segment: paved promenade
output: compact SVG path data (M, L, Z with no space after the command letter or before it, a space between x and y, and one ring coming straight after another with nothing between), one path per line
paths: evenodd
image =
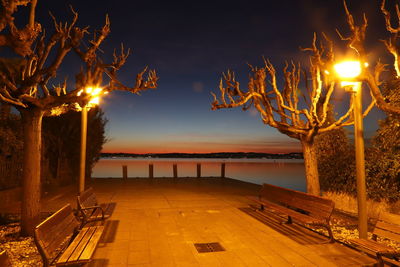
M254 267L275 266L279 267L290 266L367 266L373 264L375 260L338 243L330 244L320 244L328 239L302 227L294 225L282 225L274 217L254 217L248 206L249 202L244 196L254 195L259 191L259 186L227 179L223 182L218 178L179 178L175 184L172 179L162 178L149 183L149 179L129 179L126 183L118 179L97 179L91 184L99 200L118 202L113 216L106 222L106 230L101 243L96 251L94 261L88 265L102 267L147 266L161 267L178 266L202 266L206 267L221 266L226 267L243 266ZM69 202L76 206L73 192L67 191L63 194L47 198L42 207L43 211L54 211ZM212 243L218 241L226 251L203 253L198 253L193 243Z

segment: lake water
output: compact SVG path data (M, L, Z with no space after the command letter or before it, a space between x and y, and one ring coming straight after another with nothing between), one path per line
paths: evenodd
M140 177L147 178L149 175L149 164L153 164L154 168L154 177L173 177L173 164L177 164L178 173L178 177L197 177L197 163L201 163L201 177L207 177L214 176L221 177L221 163L225 163L225 176L231 178L257 184L268 183L283 187L301 191L306 191L304 160L292 159L178 159L170 158L166 159L154 158L102 158L95 166L93 170L92 177L97 178L122 178L122 166L126 165L128 169L128 177Z

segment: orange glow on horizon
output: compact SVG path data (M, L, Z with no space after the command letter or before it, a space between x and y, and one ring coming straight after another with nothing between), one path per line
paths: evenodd
M295 153L302 152L301 148L292 147L294 148L280 148L282 149L277 148L271 149L273 148L267 149L243 149L237 148L227 149L217 148L211 149L207 148L201 149L174 149L176 150L168 149L155 149L157 148L149 149L120 149L116 148L114 149L110 148L102 150L102 153L124 153L141 154L176 153L200 153L198 154L207 153L219 153L224 152L228 153L245 152L265 153L276 154L283 154L295 152Z
M300 142L281 140L266 141L253 139L244 141L234 142L237 140L225 140L225 143L212 140L196 141L190 141L184 140L180 141L176 140L167 140L163 141L155 140L144 140L141 142L133 141L111 141L105 144L102 151L104 153L131 153L135 154L160 153L217 153L226 152L230 153L241 152L269 153L274 154L297 152L301 152L302 150Z

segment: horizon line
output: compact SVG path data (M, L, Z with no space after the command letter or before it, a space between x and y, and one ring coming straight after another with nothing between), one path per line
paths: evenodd
M246 153L265 154L285 154L300 153L304 153L301 151L297 151L299 152L294 151L290 152L246 152L242 151L232 152L225 152L219 151L221 152L147 152L143 153L129 152L101 152L101 154L136 154L140 155L149 154L210 154L229 153Z

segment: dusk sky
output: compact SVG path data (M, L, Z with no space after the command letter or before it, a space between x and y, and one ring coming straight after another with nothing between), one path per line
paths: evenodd
M335 27L347 31L342 0L270 1L127 1L70 0L66 1L39 1L39 21L49 21L48 10L63 20L70 18L69 3L79 14L78 25L90 25L89 32L99 28L104 24L105 14L109 14L111 22L111 33L102 47L105 55L112 55L112 51L122 43L133 50L119 77L124 83L132 85L136 74L146 65L156 70L160 78L157 89L144 92L139 96L123 92L113 92L102 99L101 106L108 120L107 135L110 141L104 146L103 152L130 152L135 153L248 151L261 152L296 152L301 150L299 142L280 133L275 129L263 124L257 112L251 110L244 112L239 108L211 111L212 91L218 93L218 85L222 72L230 69L236 72L243 87L247 84L249 69L246 63L262 66L262 56L268 57L280 72L285 60L304 58L305 54L299 51L299 47L309 47L314 33L323 31L336 38ZM384 20L378 11L379 1L348 0L350 10L360 19L361 11L366 12L372 30ZM376 128L377 120L383 117L382 113L375 110L365 121L366 137L372 136ZM383 45L376 41L377 52L382 52Z

